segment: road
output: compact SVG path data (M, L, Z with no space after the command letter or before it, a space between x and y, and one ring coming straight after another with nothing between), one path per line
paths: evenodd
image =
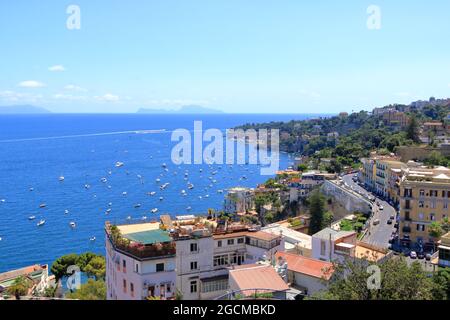
M389 226L387 223L392 214L396 218L396 210L390 204L383 200L376 198L376 203L378 202L385 208L381 211L377 205L373 205L373 215L368 231L363 239L364 242L380 247L384 248L388 248L389 244L389 240L391 236L395 229L394 226L395 222ZM372 194L360 186L352 180L353 175L346 175L342 177L345 183L356 191L358 191L368 196ZM377 219L381 222L377 225L373 225L373 223Z

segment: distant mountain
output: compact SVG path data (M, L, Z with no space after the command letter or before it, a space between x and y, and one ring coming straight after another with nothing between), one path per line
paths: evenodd
M141 108L136 112L138 113L153 114L219 114L223 113L223 111L215 109L208 108L196 105L189 105L185 106L182 106L179 110L157 109Z
M39 114L50 113L50 111L44 108L30 105L17 105L13 106L0 106L0 114Z

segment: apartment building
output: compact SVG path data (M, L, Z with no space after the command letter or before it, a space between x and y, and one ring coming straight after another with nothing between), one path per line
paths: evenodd
M403 128L407 126L409 122L409 117L403 112L398 111L394 110L390 110L386 112L382 114L382 116L384 124L388 126L392 126L396 127Z
M229 189L224 202L224 209L225 213L236 214L242 214L247 212L253 209L254 205L254 189L237 187Z
M12 286L15 280L21 277L28 279L31 285L28 291L27 296L35 295L39 295L43 293L49 287L51 282L54 282L54 276L48 276L48 265L33 265L22 268L2 273L0 273L0 298L8 295L7 292L8 288Z
M357 233L353 231L337 231L330 228L326 228L312 235L312 254L311 258L318 260L331 262L337 260L341 261L347 257L355 257L355 252L357 244Z
M144 223L113 226L108 221L105 225L106 243L106 274L107 300L144 300L148 298L157 297L163 299L172 299L175 294L175 283L176 279L175 264L175 245L169 233L160 229L160 223Z
M449 232L441 238L438 248L439 252L439 263L438 261L439 266L444 267L450 267L450 232Z
M224 295L228 289L229 270L236 266L255 263L261 260L274 259L276 252L284 250L284 243L281 236L261 231L257 231L241 225L227 226L223 228L209 229L200 224L195 226L181 226L173 236L176 243L176 286L184 300L197 300L212 299Z
M435 221L440 221L449 215L450 189L450 169L443 167L430 168L419 166L420 167L407 168L403 173L402 179L400 183L400 239L403 245L408 245L416 243L423 244L425 248L429 247L433 247L437 239L430 236L429 231L429 226Z

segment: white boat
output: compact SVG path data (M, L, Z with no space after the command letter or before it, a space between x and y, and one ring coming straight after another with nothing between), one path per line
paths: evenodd
M89 189L90 187L90 185L88 184L86 184L84 185L85 189Z
M40 203L39 208L45 208L46 206L46 204L44 203L42 204L41 205Z
M112 171L108 171L108 174L111 175L112 175Z
M92 237L91 236L90 241L95 241L96 239L95 235L94 237Z
M156 213L158 210L158 208L154 208L150 211L153 213Z
M184 189L182 190L181 191L182 194L186 194L186 192Z
M60 176L59 179L59 181L64 181L65 179L65 177L64 176Z
M36 217L33 215L28 218L30 220L34 220Z
M150 196L153 196L157 193L153 191L148 193Z
M76 227L76 223L74 222L70 222L70 226L71 228L75 228Z
M112 202L110 202L109 201L108 206L112 206Z
M193 189L194 187L195 186L191 183L188 183L188 189Z
M115 167L120 167L124 166L124 163L119 161L117 163L116 161Z
M70 213L68 212L70 211L66 209L64 212L66 214Z
M165 198L162 197L160 197L159 200L161 201Z
M221 194L223 193L223 190L222 191L221 189L216 191Z
M104 176L102 179L101 177L101 182L104 183L108 182L107 181L107 180Z
M111 210L109 207L106 211L106 214L108 214L112 211Z
M37 224L37 226L43 226L44 225L46 221L44 220L40 220Z
M202 199L202 196L197 197L200 199Z
M126 220L127 218L127 220L131 220L131 216L127 216Z
M209 194L208 194L204 196L206 197L204 198L209 198Z
M32 187L28 190L33 191L34 191L34 187L33 189Z
M188 211L190 211L192 209L189 205L186 209Z
M5 199L1 199L0 201L1 203L5 203L7 201Z
M127 195L127 192L123 192L122 195L125 196Z
M158 183L161 181L158 177L155 181Z
M164 162L162 165L163 168L166 168L167 166L166 162L165 164Z
M134 207L135 208L140 208L141 206L141 204L137 203L139 204L135 204Z
M148 217L144 216L143 215L142 220L147 220L147 218Z

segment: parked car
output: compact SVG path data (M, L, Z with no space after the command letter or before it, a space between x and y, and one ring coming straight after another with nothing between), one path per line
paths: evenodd
M410 256L411 259L417 259L417 257L418 257L416 252L415 251L411 251L409 256Z
M424 252L421 252L417 253L417 258L420 259L424 259L425 257L425 253Z
M381 222L380 221L379 219L375 219L373 222L373 225L377 225Z
M393 214L391 214L390 219L393 220L395 219L395 215Z
M380 206L379 207L380 210L384 210L384 208L382 205Z
M389 219L388 218L387 223L388 225L392 225L393 224L393 220Z
M431 261L432 255L429 253L428 252L425 256L426 261Z

